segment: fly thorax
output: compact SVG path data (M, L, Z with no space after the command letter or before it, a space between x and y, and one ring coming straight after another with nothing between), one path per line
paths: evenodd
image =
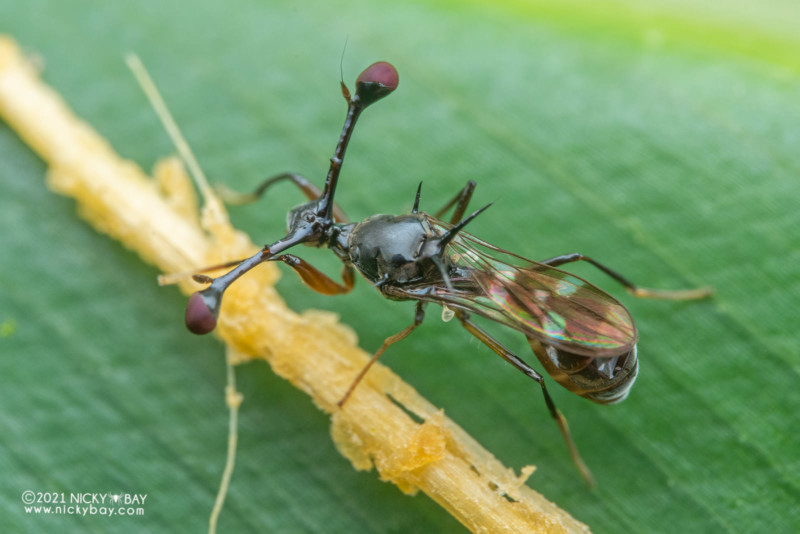
M418 278L425 272L427 266L420 259L421 249L429 236L424 217L416 214L398 215L374 215L355 225L350 234L348 244L350 260L363 276L375 284L402 284Z

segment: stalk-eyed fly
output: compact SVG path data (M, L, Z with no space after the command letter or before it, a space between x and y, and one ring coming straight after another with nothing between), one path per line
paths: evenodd
M346 118L322 191L300 175L286 172L266 180L251 195L229 195L229 201L255 200L276 183L289 180L303 192L309 201L289 211L287 235L248 258L225 266L237 266L217 279L197 274L194 280L211 284L190 297L186 312L186 325L193 333L206 334L215 328L224 290L239 277L264 261L280 261L291 267L311 289L326 295L344 294L353 288L355 270L388 299L417 301L413 324L386 339L338 402L341 407L370 367L388 347L406 337L423 322L425 304L434 303L445 307L444 313L454 315L464 328L513 366L537 382L541 387L548 410L557 423L573 459L587 482L592 483L591 475L577 451L564 418L548 392L543 376L476 324L471 315L480 316L522 332L545 369L561 386L600 405L619 402L626 397L639 371L636 350L637 332L630 314L619 301L588 282L557 267L567 263L584 260L607 274L636 297L695 299L710 296L710 290L657 291L638 287L616 272L583 254L570 254L536 262L498 248L463 231L464 227L490 206L484 207L464 217L475 187L472 180L440 210L431 216L419 210L421 183L411 213L402 215L374 215L359 222L349 222L334 198L343 158L357 120L365 108L394 91L400 78L392 64L378 61L359 74L354 97L342 81L341 89L348 106ZM287 250L297 244L330 248L343 263L342 282L338 283ZM452 209L448 223L439 219Z

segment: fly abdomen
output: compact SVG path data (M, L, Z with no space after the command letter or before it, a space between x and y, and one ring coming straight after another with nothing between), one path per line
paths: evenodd
M591 357L574 354L552 346L543 344L536 339L529 337L528 341L537 357L550 375L561 385L572 392L599 404L611 404L619 402L626 398L638 372L638 362L636 345L626 352L614 357Z

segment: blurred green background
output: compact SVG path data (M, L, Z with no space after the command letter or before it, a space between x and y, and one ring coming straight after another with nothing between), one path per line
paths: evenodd
M701 303L637 301L591 267L573 269L620 297L639 324L641 375L627 402L601 407L551 387L599 484L590 492L577 474L535 385L431 308L425 325L382 359L511 467L539 465L529 484L599 532L800 532L798 295L800 291L800 34L797 2L580 1L530 2L231 2L27 2L0 3L0 28L46 62L45 79L124 156L147 168L174 150L122 60L125 52L136 51L147 65L211 180L245 190L269 174L293 169L321 183L346 110L337 85L345 40L344 77L348 84L372 60L391 60L401 73L399 90L365 114L349 150L337 198L352 218L409 210L418 181L424 180L422 208L433 211L472 178L479 182L474 205L496 203L469 228L484 239L534 259L578 251L604 261L641 285L662 288L714 286L716 297ZM156 271L76 217L72 200L54 196L44 186L45 165L0 122L0 512L7 532L203 532L224 462L227 418L222 345L212 339L193 337L182 326L184 296L155 284ZM236 370L243 395L238 463L220 526L222 532L459 532L463 528L424 496L408 498L370 473L355 472L330 443L327 417L261 362ZM331 309L356 330L367 351L412 321L413 305L387 302L363 282L353 294L333 299L312 294L288 272L279 287L293 309ZM20 496L24 491L148 493L142 518L25 515ZM234 221L262 244L282 236L286 210L301 200L287 185L257 205L234 210ZM536 362L520 335L488 328L532 364ZM333 274L339 267L323 251L302 250L303 256Z

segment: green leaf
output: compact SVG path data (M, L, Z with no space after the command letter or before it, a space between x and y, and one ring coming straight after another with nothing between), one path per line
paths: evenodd
M576 250L602 261L644 286L666 288L714 286L715 299L697 303L636 301L596 270L577 264L573 270L621 297L638 322L641 375L628 400L615 407L598 406L551 387L599 484L594 492L583 487L535 386L431 307L425 325L386 354L383 360L510 466L539 465L529 484L599 532L791 532L800 530L800 484L797 304L800 293L800 108L798 10L796 2L582 1L481 3L259 2L48 2L31 0L0 5L0 28L45 61L45 79L124 156L147 168L173 150L121 58L131 50L142 56L210 178L244 190L270 174L292 169L322 183L346 108L338 90L340 56L347 84L370 62L386 58L401 72L398 91L366 112L349 150L337 198L352 218L410 209L418 181L424 180L422 209L434 211L472 178L479 183L474 204L495 203L469 230L504 248L538 260ZM155 270L78 219L72 202L45 189L45 166L4 124L0 124L0 466L0 506L7 532L204 531L224 462L227 413L223 400L224 362L220 344L189 335L182 325L183 296L155 285ZM220 527L223 532L457 532L459 525L424 496L408 498L370 473L356 473L330 444L327 419L300 393L257 363L236 370L244 397L237 468ZM312 294L289 273L279 285L291 307L332 309L355 328L368 351L412 321L411 305L387 302L363 282L353 294L332 299ZM20 497L25 490L62 493L147 493L143 517L26 514ZM282 236L284 213L301 198L288 187L233 215L257 242ZM523 358L534 360L520 336L486 325ZM337 260L311 249L303 256L333 274Z

